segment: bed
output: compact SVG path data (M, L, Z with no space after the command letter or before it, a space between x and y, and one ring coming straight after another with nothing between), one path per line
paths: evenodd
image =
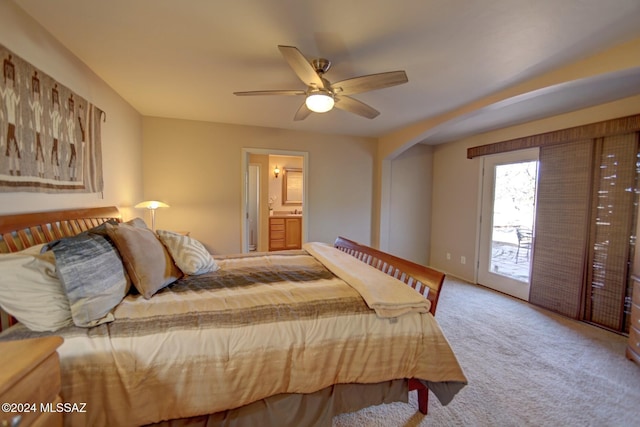
M407 390L418 390L420 412L427 413L428 389L445 405L467 384L465 375L434 317L444 274L338 236L333 245L314 242L305 244L302 250L217 256L202 255L202 245L191 237L160 230L154 233L139 219L123 222L117 207L108 207L0 216L0 269L9 267L35 275L46 284L45 292L56 286L56 295L48 297L41 287L24 293L5 277L0 285L0 304L3 308L0 341L57 335L65 339L60 349L63 402L87 402L87 413L65 414L65 426L211 425L331 425L332 416L380 403L407 401Z

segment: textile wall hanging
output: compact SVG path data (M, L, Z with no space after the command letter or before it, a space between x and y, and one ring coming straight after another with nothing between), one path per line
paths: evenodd
M100 124L103 112L99 109L4 47L0 44L0 56L3 62L2 73L0 80L0 192L27 191L31 192L68 193L76 192L83 193L101 192L103 188Z

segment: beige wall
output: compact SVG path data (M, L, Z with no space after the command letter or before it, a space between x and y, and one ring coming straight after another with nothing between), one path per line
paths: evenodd
M467 148L581 125L640 113L640 95L618 101L578 111L478 135L456 142L435 146L433 154L433 182L430 260L430 266L463 279L475 282L475 265L477 261L478 222L480 203L480 176L481 158L467 159L466 154ZM460 256L466 256L467 262L463 266L460 262ZM446 252L452 253L451 260L446 259Z
M428 264L430 256L431 218L432 170L433 172L432 155L433 147L417 144L407 150L391 161L391 188L389 204L389 215L390 219L387 251L399 256L424 265Z
M339 233L366 243L370 243L372 202L373 165L376 146L375 140L369 138L342 136L225 124L145 117L143 121L144 158L143 165L145 198L155 198L169 203L171 207L158 212L157 229L187 230L213 253L236 253L241 251L241 198L242 184L241 173L243 148L284 150L309 153L308 184L309 192L303 218L308 222L308 241L333 242Z
M106 123L102 123L102 142L104 181L105 186L103 194L51 194L18 192L0 193L0 213L7 213L48 210L93 206L115 205L123 208L123 215L126 219L133 213L128 207L140 200L142 195L142 174L140 166L142 162L142 118L137 112L76 57L71 54L40 26L10 1L0 1L0 43L24 59L106 112Z

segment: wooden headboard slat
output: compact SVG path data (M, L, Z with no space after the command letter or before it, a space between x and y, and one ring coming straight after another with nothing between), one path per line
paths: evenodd
M60 228L62 232L63 236L61 237L66 237L71 236L75 234L71 227L70 226L70 220L60 221Z
M33 245L30 241L29 235L26 230L17 230L17 235L21 243L23 249Z
M38 226L38 228L42 233L44 238L44 242L41 243L43 243L50 242L56 239L50 227L46 224L42 224Z
M29 228L30 234L33 240L34 244L39 244L46 243L46 241L43 234L38 226L34 226Z
M14 236L10 233L6 233L2 235L4 241L8 252L15 252L19 250L19 249L14 240Z
M75 235L80 233L83 231L79 224L78 220L69 220L68 222L70 235Z
M64 236L59 223L51 223L50 226L53 239L52 240L60 239L60 238L64 237Z

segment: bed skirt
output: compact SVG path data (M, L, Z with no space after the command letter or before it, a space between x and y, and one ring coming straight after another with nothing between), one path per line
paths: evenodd
M333 417L343 413L353 412L374 405L397 402L408 402L408 390L407 381L403 379L398 379L375 384L339 384L331 386L314 393L306 394L282 394L269 397L241 407L205 416L166 421L149 425L146 427L241 427L257 425L265 427L331 427Z

